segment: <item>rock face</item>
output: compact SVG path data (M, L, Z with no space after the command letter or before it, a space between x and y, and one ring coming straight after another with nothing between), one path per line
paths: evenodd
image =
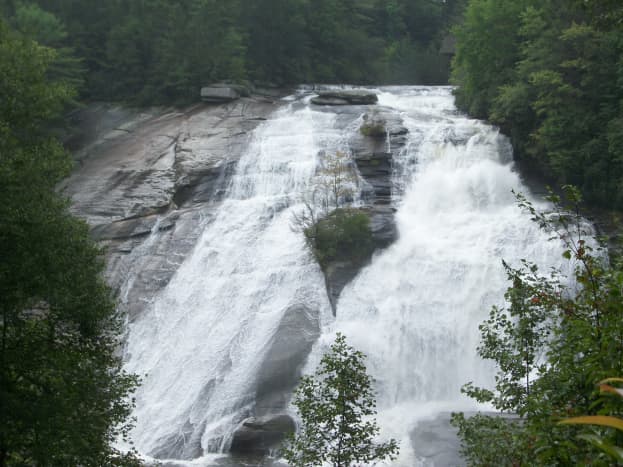
M118 292L122 309L129 312L130 321L140 312L156 293L163 288L194 245L202 224L209 223L226 187L236 162L248 144L250 132L280 105L263 99L241 98L233 103L216 106L198 105L181 111L154 109L138 112L107 105L89 107L74 118L82 123L80 137L73 141L78 167L61 188L72 200L72 211L90 223L93 236L107 248L107 280Z
M377 95L371 92L352 90L332 90L330 91L322 91L318 92L318 97L311 98L311 102L316 105L340 106L343 105L372 105L377 103L378 99Z
M392 195L392 183L393 159L402 149L406 143L408 130L402 125L401 116L379 108L372 113L364 115L363 122L382 122L385 130L385 136L381 137L377 134L365 135L358 131L350 138L349 145L356 165L363 180L362 198L365 203L364 211L370 216L370 224L376 249L386 248L396 240L397 234L394 218L395 210L391 203ZM326 285L330 301L335 314L337 301L343 289L358 273L366 262L334 261L327 265L324 270Z
M466 465L465 461L461 458L460 453L461 444L458 435L458 429L454 428L450 423L451 414L440 414L437 418L430 420L420 422L412 432L410 437L412 445L418 454L435 465L451 467L462 467Z
M304 305L300 305L289 308L286 312L270 344L261 369L259 373L261 379L257 382L255 415L262 416L275 413L286 409L288 396L295 387L299 380L303 366L310 351L320 334L320 318L317 310L311 309Z
M269 453L270 449L277 447L283 440L287 434L295 431L296 426L292 418L289 415L283 414L278 415L261 417L254 417L244 420L237 430L234 432L230 452L234 454L253 454L264 455Z

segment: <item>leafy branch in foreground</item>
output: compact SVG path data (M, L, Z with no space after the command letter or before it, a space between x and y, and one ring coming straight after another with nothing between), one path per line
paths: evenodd
M574 442L574 438L581 431L577 426L557 424L563 418L585 415L601 415L598 411L607 410L610 415L620 413L620 408L610 401L605 401L594 391L593 382L623 371L623 269L620 262L609 263L601 245L593 248L587 223L580 216L579 208L581 200L577 189L567 186L562 189L572 208L565 208L558 196L552 194L549 198L554 207L549 213L539 212L523 195L517 195L518 204L532 215L532 219L564 245L563 257L569 262L573 272L567 277L557 270L543 275L534 264L524 261L517 268L504 263L511 284L506 292L507 308L493 308L488 319L480 326L481 342L478 350L481 357L492 360L498 368L494 388L478 388L468 383L462 390L476 400L492 404L495 408L511 415L506 417L494 417L481 414L471 418L456 413L453 419L463 443L463 452L470 465L609 465L611 459L592 445Z
M314 376L304 376L295 394L294 403L298 410L301 420L298 433L291 436L282 454L291 465L299 467L317 466L327 462L336 467L345 467L360 463L396 458L399 449L396 441L392 439L385 443L375 443L374 439L379 435L379 429L374 419L376 403L374 397L371 378L367 375L364 362L364 354L347 345L345 337L339 333L329 352L323 356Z
M611 430L613 429L623 433L623 418L611 415L605 415L612 412L606 409L601 411L598 415L591 415L575 417L563 420L559 423L562 425L592 425L603 429L594 428L591 433L581 433L577 438L587 441L608 456L619 463L623 463L623 448L621 445L621 436ZM623 383L623 378L607 378L599 383L599 387L601 395L615 395L619 398L623 398L623 389L612 386L611 383ZM601 402L607 401L602 399Z

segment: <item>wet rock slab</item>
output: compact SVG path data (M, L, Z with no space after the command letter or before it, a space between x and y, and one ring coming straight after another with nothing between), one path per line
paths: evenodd
M268 350L262 364L259 374L256 391L255 416L262 416L274 414L286 409L289 395L293 391L299 380L303 366L312 347L320 334L320 318L318 310L312 309L303 304L289 307L285 313L271 341L267 346Z
M71 142L76 165L74 172L60 187L72 200L72 211L91 225L93 237L100 241L107 251L107 280L119 294L122 309L129 312L130 320L139 313L157 292L163 288L194 245L201 230L199 226L210 222L236 164L249 142L251 132L281 105L268 99L243 98L229 104L215 105L197 105L181 110L157 108L139 111L101 104L93 106L74 116L74 120L82 125Z

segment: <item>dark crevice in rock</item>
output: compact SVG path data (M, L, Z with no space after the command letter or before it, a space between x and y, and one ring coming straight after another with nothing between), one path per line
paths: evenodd
M91 234L93 238L99 241L108 240L125 240L134 238L147 236L151 234L158 221L158 217L166 211L165 209L162 213L155 213L144 216L134 216L107 224L94 225L91 229ZM175 218L167 218L158 225L158 231L166 231L172 229L175 224Z

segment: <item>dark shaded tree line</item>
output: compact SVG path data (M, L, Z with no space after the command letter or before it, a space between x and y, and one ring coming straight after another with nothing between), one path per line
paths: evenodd
M76 94L67 75L76 63L67 49L43 47L23 34L14 33L0 20L0 372L0 466L82 465L87 466L116 465L130 466L138 464L132 454L126 455L113 449L113 442L127 433L132 405L131 395L138 380L123 371L117 354L121 322L109 289L101 276L103 264L100 250L90 238L87 225L70 214L67 200L56 192L57 183L69 174L72 161L50 130ZM16 17L30 34L46 34L49 39L62 40L62 29L57 21L46 17L48 29L26 28L33 24L30 10L19 10Z
M619 0L503 0L494 2L487 0L471 0L467 6L463 24L456 28L457 54L454 61L452 79L459 87L456 93L458 106L476 117L489 119L511 136L517 157L529 168L543 174L553 182L578 186L589 203L620 210L623 206L623 5Z
M447 83L448 63L438 52L443 35L458 16L463 0L176 0L111 0L104 2L81 0L34 0L30 2L4 0L3 14L13 27L45 45L63 49L65 59L79 59L66 72L72 72L72 79L82 79L81 96L89 100L131 101L140 104L186 102L196 99L200 86L219 81L251 82L278 85L312 82L337 83ZM35 30L22 20L27 9L31 24L36 21L41 29ZM46 35L51 26L55 28L53 36Z

